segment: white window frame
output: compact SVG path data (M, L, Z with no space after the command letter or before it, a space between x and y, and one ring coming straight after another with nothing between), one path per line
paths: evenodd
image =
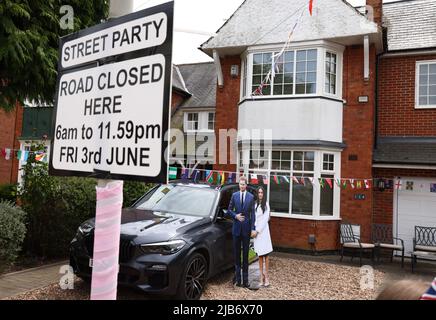
M317 49L316 91L312 94L296 94L296 64L294 61L294 94L278 95L252 95L253 65L253 54L277 52L281 50L283 45L266 45L249 47L241 56L244 66L246 61L247 74L246 83L245 98L243 92L244 81L242 76L240 85L241 89L240 100L249 99L273 99L307 97L315 97L324 96L330 98L341 100L342 96L343 66L343 53L346 47L322 40L320 41L311 41L303 43L297 46L291 46L285 51L295 51L295 57L297 51L304 50ZM337 56L336 93L332 94L325 91L326 63L326 52L334 53ZM271 88L271 93L273 93L273 88Z
M210 110L204 111L205 110L197 111L186 110L184 113L184 132L189 134L196 133L213 133L215 129L216 121L216 113L214 110ZM188 115L191 114L198 114L198 129L196 130L190 129L189 126ZM214 127L213 131L208 129L209 120L209 116L210 112L214 114Z
M436 64L436 60L424 60L420 61L416 61L416 67L415 71L416 75L415 80L415 109L434 109L436 108L436 104L430 105L420 105L419 100L419 95L420 79L420 75L419 70L421 65Z
M267 175L269 180L270 178L271 172L282 172L290 175L291 179L289 195L289 212L272 212L271 216L283 218L309 220L325 221L340 220L340 204L341 188L335 183L336 179L341 179L341 152L334 149L300 148L273 148L270 150L265 150L268 154L268 162L267 169L249 169L250 148L246 147L239 148L238 157L238 162L239 166L238 170L248 177L249 174L254 173L261 175ZM313 176L315 180L315 184L313 186L313 208L312 215L303 215L291 213L292 207L292 175L294 175L294 170L292 169L294 153L292 152L291 158L291 170L272 170L272 153L273 151L314 152L314 167ZM332 175L334 176L333 187L334 185L333 215L329 216L321 216L320 211L320 202L321 198L320 187L318 180L323 174ZM322 171L323 157L324 152L325 153L334 155L334 171ZM268 203L270 200L270 189L271 183L268 183L267 189L268 199ZM240 160L241 155L244 159L243 167L240 166Z

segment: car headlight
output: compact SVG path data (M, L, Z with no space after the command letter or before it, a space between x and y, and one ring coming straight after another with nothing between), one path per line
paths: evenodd
M187 243L183 240L172 240L172 241L156 243L144 244L141 245L141 251L146 254L154 253L167 255L176 253L177 252L181 250L186 244Z

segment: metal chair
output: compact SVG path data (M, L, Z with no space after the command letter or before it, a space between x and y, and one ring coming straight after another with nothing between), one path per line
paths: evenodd
M368 243L361 243L360 238L355 235L352 226L354 225L347 223L340 223L340 232L341 252L341 256L340 261L342 262L344 254L345 249L354 251L359 250L360 266L362 266L362 256L365 251L371 251L371 259L374 263L374 253L375 245ZM352 261L354 257L354 253L352 254Z
M418 257L426 259L432 259L436 258L436 227L415 226L415 235L413 241L413 250L411 258L412 258L412 272L414 272L414 268L417 262Z
M402 269L404 266L404 256L405 252L404 241L401 239L393 236L393 230L392 225L386 224L372 224L372 242L376 245L377 262L380 262L381 250L387 250L391 251L391 263L393 260L393 251L401 251L402 257L401 263Z

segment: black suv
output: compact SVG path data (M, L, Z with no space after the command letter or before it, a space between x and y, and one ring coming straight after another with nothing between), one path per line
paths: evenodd
M132 207L123 209L122 218L119 260L120 266L118 281L119 285L133 287L147 293L169 296L175 296L180 299L199 299L209 278L233 266L232 229L232 220L225 215L232 194L239 189L237 184L218 186L176 182L156 186L139 199ZM77 233L70 246L70 264L78 276L89 282L92 272L90 263L93 253L94 231L94 218L83 223L78 229ZM255 187L249 186L247 190L253 193Z

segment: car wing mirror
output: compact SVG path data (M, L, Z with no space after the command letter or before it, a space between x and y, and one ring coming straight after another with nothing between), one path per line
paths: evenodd
M224 220L226 219L228 210L226 209L220 209L218 213L217 219L220 220Z

